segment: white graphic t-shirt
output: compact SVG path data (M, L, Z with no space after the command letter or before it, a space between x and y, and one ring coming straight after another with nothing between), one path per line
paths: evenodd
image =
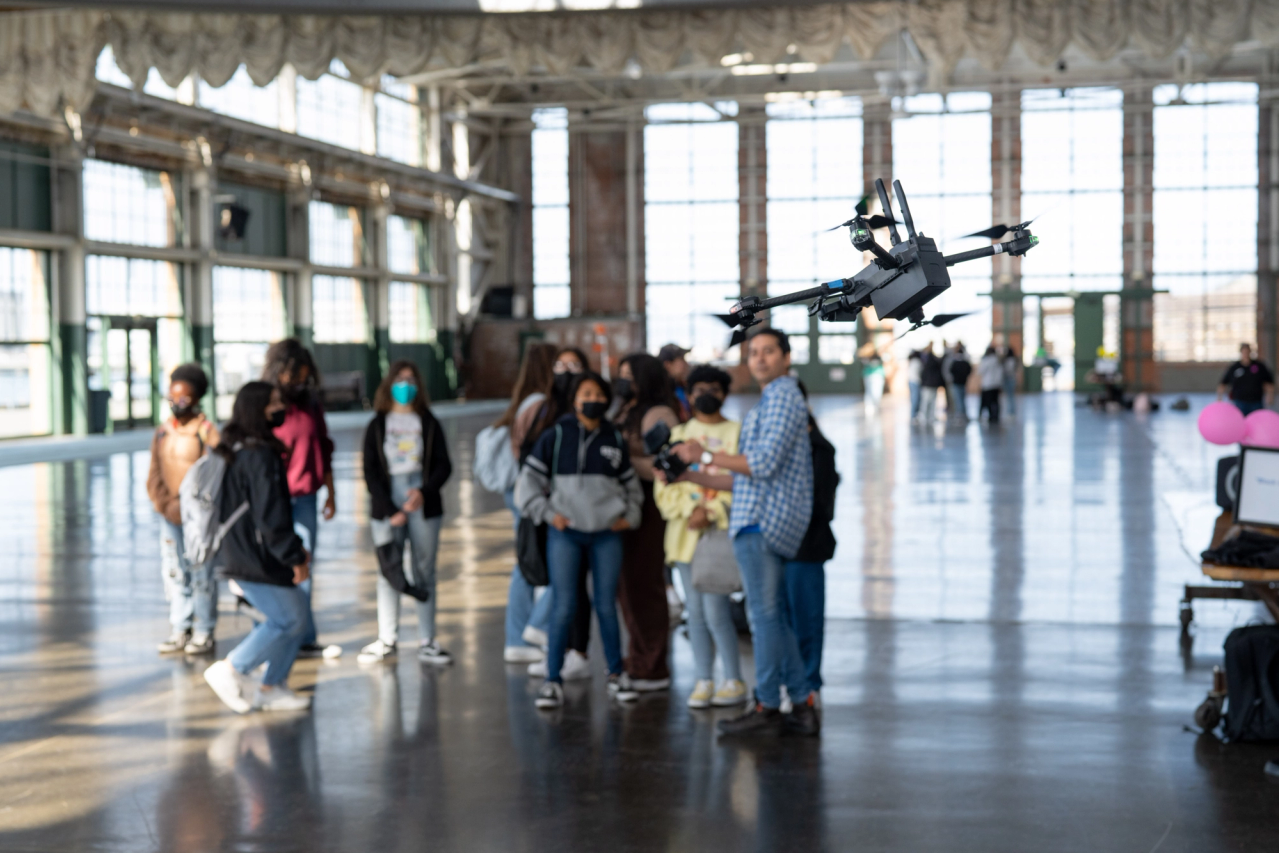
M390 412L386 418L386 435L384 445L384 453L387 459L389 474L394 475L417 473L422 470L423 445L421 420L416 413L404 413Z

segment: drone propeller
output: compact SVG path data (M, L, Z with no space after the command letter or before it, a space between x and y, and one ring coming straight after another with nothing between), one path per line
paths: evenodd
M720 320L730 327L735 327L741 322L737 314L719 314L717 313L712 315Z
M739 329L734 329L730 338L729 347L734 347L739 345L745 341L747 337L747 330L744 328L737 328Z
M1036 217L1025 222L1015 225L998 224L984 230L965 235L964 238L972 238L979 237L997 240L1001 238L1006 234L1025 229L1031 225L1038 217Z
M894 339L898 340L906 335L924 326L929 325L936 327L941 327L957 319L976 313L975 311L947 314L939 314L915 324Z
M887 227L891 224L902 224L900 220L896 220L889 217L878 214L867 216L862 213L862 218L872 230L876 230ZM825 230L828 231L834 231L841 228L850 227L856 222L856 219L851 219L846 222Z

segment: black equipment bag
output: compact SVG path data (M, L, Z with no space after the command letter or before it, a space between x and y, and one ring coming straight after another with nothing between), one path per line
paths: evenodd
M517 534L516 549L518 566L523 577L530 586L549 586L549 573L546 561L547 525L534 523L530 518L520 518Z
M375 548L381 574L396 592L409 595L420 601L428 601L430 597L429 589L416 587L408 582L404 572L405 544L407 537L407 528L403 526L399 528L393 528L392 540Z
M1227 742L1279 740L1279 696L1275 695L1279 682L1279 625L1254 625L1233 629L1224 643L1227 689L1227 707L1222 727Z

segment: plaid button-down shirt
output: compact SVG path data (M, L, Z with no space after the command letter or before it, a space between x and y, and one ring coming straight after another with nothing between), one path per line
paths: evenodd
M733 498L729 529L731 538L743 528L758 524L765 541L773 551L787 558L793 557L802 541L810 521L813 489L811 446L807 432L808 409L794 379L786 375L765 386L759 403L744 418L739 447L750 467L751 476L733 474Z

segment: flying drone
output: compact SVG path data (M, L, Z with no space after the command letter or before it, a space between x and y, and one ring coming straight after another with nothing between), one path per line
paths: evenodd
M941 255L934 240L916 232L907 200L899 180L892 183L908 239L901 241L883 179L876 179L875 185L885 216L868 217L864 202L857 204L855 217L835 228L849 227L851 244L859 251L873 253L873 261L853 277L834 280L806 290L775 297L746 296L733 305L728 314L716 315L733 329L730 347L744 342L748 328L761 322L757 314L773 307L812 300L808 314L830 322L853 322L864 308L873 306L878 318L909 321L911 332L925 325L941 326L964 314L940 314L926 320L922 307L950 287L949 266L998 254L1022 256L1039 242L1029 231L1030 221L1011 226L999 225L973 235L996 239L1011 231L1010 241L951 255ZM873 229L887 225L893 246L887 251L873 238Z

